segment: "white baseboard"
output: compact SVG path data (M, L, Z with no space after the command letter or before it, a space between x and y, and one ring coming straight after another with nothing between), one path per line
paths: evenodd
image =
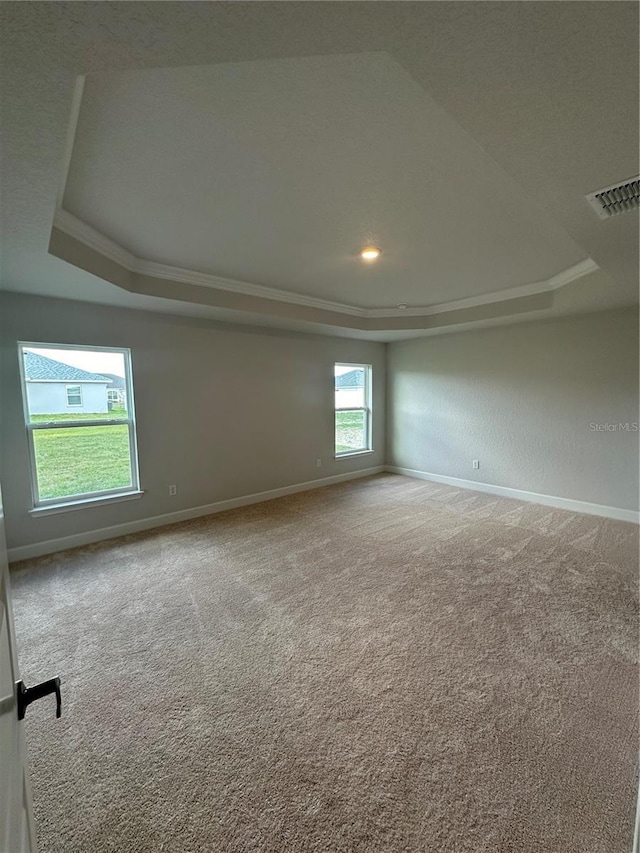
M354 472L337 475L217 502L210 504L89 531L8 549L8 558L10 563L54 553L76 547L216 513L350 480L374 475L385 471L439 483L563 509L640 524L640 513L625 509L537 493L405 468L387 465L377 466Z
M636 806L632 852L633 853L639 853L640 841L640 784L639 786L636 798Z
M10 563L54 553L72 548L175 523L273 499L338 483L381 473L386 469L383 465L337 475L238 497L192 508L89 531L8 549L8 559Z
M640 513L635 511L577 500L525 491L517 489L463 479L405 468L386 465L385 470L389 472L462 488L548 506L561 509L640 524Z

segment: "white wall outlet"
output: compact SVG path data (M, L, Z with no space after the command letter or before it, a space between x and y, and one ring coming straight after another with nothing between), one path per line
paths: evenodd
M172 496L176 496L177 494L177 485L170 485L169 488L169 495Z
M316 462L316 467L321 469L322 461L321 459L317 459Z
M473 460L473 469L479 470L479 460Z

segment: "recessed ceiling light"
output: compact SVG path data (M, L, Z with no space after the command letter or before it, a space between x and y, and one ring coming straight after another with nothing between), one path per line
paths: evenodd
M360 254L363 260L368 261L374 261L380 256L381 252L379 248L372 246L367 246L361 250Z

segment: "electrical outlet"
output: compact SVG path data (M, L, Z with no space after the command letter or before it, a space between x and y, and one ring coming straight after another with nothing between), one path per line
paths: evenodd
M170 485L169 488L169 495L172 496L176 496L177 494L177 485Z
M316 467L321 469L322 461L321 459L317 459L316 462Z
M479 460L473 460L473 469L479 469Z

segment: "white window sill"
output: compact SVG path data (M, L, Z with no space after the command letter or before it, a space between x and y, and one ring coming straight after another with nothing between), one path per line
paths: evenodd
M100 496L38 506L30 510L29 514L36 516L46 515L93 507L111 503L132 500L141 498L144 494L143 490L126 492Z
M335 459L350 458L356 456L372 455L374 451L371 449L367 450L361 450L357 451L340 453L335 455Z

